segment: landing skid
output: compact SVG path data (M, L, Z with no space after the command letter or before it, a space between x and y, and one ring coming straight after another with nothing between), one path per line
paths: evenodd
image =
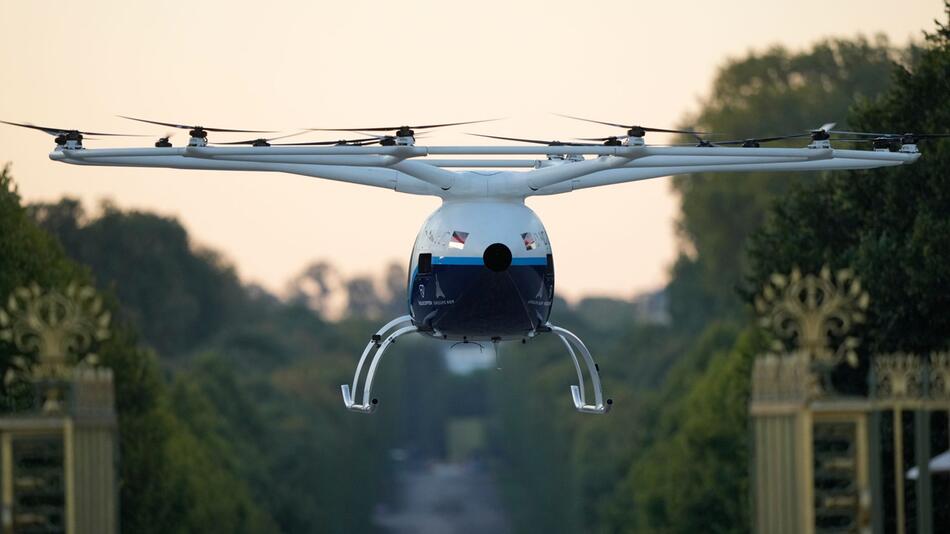
M372 397L372 389L375 372L384 353L399 337L420 331L408 314L392 320L377 331L365 348L358 362L352 384L343 384L341 388L345 406L350 411L369 414L373 412L378 404L378 399ZM567 349L571 357L577 374L578 384L571 386L572 399L576 410L582 413L601 414L607 413L611 409L612 399L604 399L598 367L586 346L575 334L563 328L547 323L539 332L551 332L558 336ZM581 362L576 355L579 351L590 378L594 396L594 404L587 404L586 387ZM374 353L367 371L362 393L361 402L357 403L353 393L358 391L364 365L371 353Z
M356 368L352 385L345 384L341 386L344 403L347 409L355 412L368 414L373 412L378 404L378 399L372 397L372 388L375 372L382 356L389 347L401 336L418 331L418 327L413 324L411 316L405 315L392 320L374 334L363 352ZM363 367L370 353L376 350L366 375L361 402L357 404L352 394L357 391ZM395 330L383 340L383 334Z
M604 399L603 391L599 373L599 366L595 363L591 354L584 343L573 333L563 328L547 323L545 327L558 336L566 347L572 359L578 379L578 385L571 385L572 400L577 411L583 413L604 414L609 411L613 403L612 399ZM580 352L591 380L594 396L594 404L587 404L585 383L582 368L577 355L578 350Z

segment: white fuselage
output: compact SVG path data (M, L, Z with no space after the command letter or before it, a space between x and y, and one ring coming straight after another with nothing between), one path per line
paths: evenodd
M423 331L440 338L460 340L497 340L529 337L547 321L553 299L554 283L553 256L548 235L536 214L519 199L499 200L474 198L447 201L425 221L416 239L409 266L408 298L411 315Z

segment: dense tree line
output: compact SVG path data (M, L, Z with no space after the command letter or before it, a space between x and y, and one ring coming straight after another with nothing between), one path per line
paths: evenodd
M672 271L668 292L672 322L669 326L627 323L607 337L597 330L596 319L557 307L555 320L576 328L599 357L615 407L610 416L594 419L575 416L565 393L574 371L557 346L536 346L492 389L499 415L495 443L503 452L498 468L519 532L749 532L749 447L747 409L750 369L754 357L768 345L755 326L747 299L760 289L772 272L787 272L796 266L816 272L823 264L854 267L876 299L867 328L875 331L864 351L945 349L949 343L947 253L950 249L948 141L921 143L926 154L917 164L888 170L801 175L777 174L695 175L674 178L674 187L683 200L679 226L685 246ZM727 62L720 70L710 95L685 123L703 130L751 136L800 132L830 121L869 131L947 131L950 59L945 25L923 45L897 52L882 39L825 40L799 53L776 47ZM526 375L532 377L523 390L513 390Z
M178 221L146 212L126 211L105 203L100 214L90 217L76 200L22 206L8 171L0 179L0 295L29 282L61 288L74 279L95 285L103 291L116 318L111 338L99 350L104 362L115 370L120 436L121 525L125 532L370 532L374 508L391 490L389 449L396 446L408 446L415 458L441 455L441 427L446 412L435 399L451 396L439 353L410 343L391 354L392 361L414 353L407 366L383 365L379 392L385 417L365 418L343 411L338 386L350 380L354 362L377 324L366 316L393 308L393 290L379 291L367 279L343 280L343 293L351 314L332 324L300 299L280 300L260 288L242 285L232 268L214 252L194 246ZM0 341L0 366L8 366L14 348ZM8 410L17 408L15 392L6 391L1 399Z
M201 443L182 426L169 404L170 398L154 354L140 348L135 330L126 323L115 322L109 339L98 348L104 364L113 369L117 386L116 395L117 409L120 415L120 430L122 525L125 530L144 532L185 532L202 527L213 528L213 524L195 516L188 518L190 512L198 513L197 498L208 485L216 483L230 489L207 500L208 504L233 517L246 517L245 525L235 525L235 530L249 532L268 524L267 518L256 511L247 487L228 473L220 471L212 482L207 462L189 462L189 455L180 454L181 449L199 455L204 451ZM93 282L89 270L68 259L56 239L42 230L26 215L7 167L0 176L0 294L8 295L14 288L33 283L49 288L64 288L70 281ZM16 351L11 344L0 341L0 364L6 369ZM8 410L17 406L15 396L30 393L4 390L3 403ZM107 304L114 312L119 310L114 298Z

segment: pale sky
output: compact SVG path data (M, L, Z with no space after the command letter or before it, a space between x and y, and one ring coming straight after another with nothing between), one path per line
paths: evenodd
M117 114L218 127L275 130L459 121L506 116L504 121L439 131L418 144L486 144L462 131L551 139L614 134L616 130L552 116L553 112L672 128L708 90L716 69L724 60L777 43L798 49L824 37L884 33L896 44L904 44L944 17L942 0L576 2L544 1L402 2L233 1L141 2L128 1L48 2L0 0L0 119L69 128L164 135L165 130L120 119ZM438 199L283 174L82 167L54 163L47 158L53 139L41 133L0 125L0 162L9 161L26 201L53 201L69 194L92 206L107 197L123 208L141 208L180 218L197 243L224 252L244 280L277 290L312 260L329 259L348 274L377 274L390 259L405 263L421 222L440 204ZM667 178L528 200L544 222L554 245L560 295L573 298L590 293L624 298L665 284L678 247L674 227L678 206ZM142 140L86 142L87 146L132 146ZM184 132L172 140L179 145L187 140Z

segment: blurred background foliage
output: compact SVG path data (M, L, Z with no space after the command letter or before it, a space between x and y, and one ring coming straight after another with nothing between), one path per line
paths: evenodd
M673 183L683 202L679 221L682 249L665 292L671 321L647 326L627 313L628 323L605 333L597 315L576 313L579 308L556 307L554 321L573 327L599 357L609 391L616 401L609 417L597 419L571 417L569 403L550 405L546 400L565 394L572 370L553 347L531 346L532 356L518 359L519 371L493 390L500 421L496 427L502 474L518 531L575 532L749 532L747 403L752 359L766 344L754 325L748 301L773 272L790 272L795 266L815 273L824 265L854 268L872 294L871 320L865 324L862 369L866 369L868 353L885 350L927 351L948 348L950 277L946 276L950 250L950 188L948 142L923 142L924 157L915 165L879 170L799 175L758 173L679 176ZM884 39L829 40L797 53L778 47L727 62L720 70L711 93L683 123L699 130L757 136L801 132L835 120L840 127L890 132L945 132L950 121L950 38L943 24L925 42L906 50L894 50ZM863 375L851 372L835 378L840 388L863 389ZM532 376L526 391L515 391L519 376Z
M405 269L398 265L383 267L381 279L347 278L323 261L304 268L282 298L240 281L232 267L214 251L195 246L177 220L105 204L92 216L75 199L23 206L7 168L0 177L0 296L28 282L58 287L73 279L94 283L105 292L118 319L101 353L116 375L121 441L121 519L124 532L372 532L374 509L395 499L397 470L453 456L446 432L451 420L478 418L488 431L476 454L493 472L516 532L749 532L747 403L751 360L766 345L745 302L773 271L853 266L873 295L866 351L945 349L950 325L950 255L950 148L946 141L922 146L926 156L915 165L894 169L801 176L783 174L691 175L673 179L683 203L679 221L682 250L664 290L632 302L600 297L556 305L552 321L578 332L598 358L615 408L606 418L574 414L568 388L575 371L556 339L502 347L494 366L466 374L450 373L437 345L422 341L405 343L382 365L380 413L370 419L344 412L338 395L369 335L387 318L404 313ZM830 39L798 52L776 47L725 62L697 112L682 122L703 130L746 136L800 132L827 122L874 131L945 131L950 119L950 37L943 25L927 41L908 50L896 50L881 38ZM7 366L13 348L0 342L0 365ZM14 392L4 392L4 407L15 406Z

